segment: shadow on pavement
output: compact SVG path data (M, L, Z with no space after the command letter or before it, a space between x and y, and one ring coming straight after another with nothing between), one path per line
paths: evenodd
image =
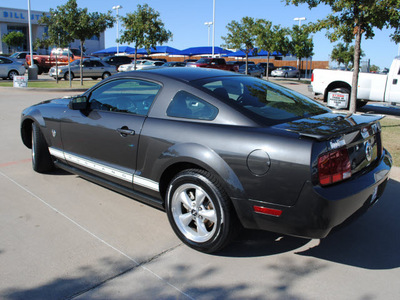
M304 256L308 256L334 262L367 269L391 269L400 267L400 257L399 253L400 245L400 224L399 219L400 203L399 199L400 191L400 183L394 180L389 180L386 190L380 200L363 215L349 224L331 232L325 239L321 239L318 245L295 253ZM232 257L244 257L267 256L296 250L306 245L311 240L285 236L269 232L245 230L235 241L218 255Z
M384 194L375 206L371 207L367 213L348 226L331 233L327 238L321 240L319 245L297 254L305 256L310 256L334 262L367 269L391 269L400 267L400 257L399 253L400 243L400 225L398 213L400 210L400 203L399 199L400 191L400 183L394 180L389 180Z

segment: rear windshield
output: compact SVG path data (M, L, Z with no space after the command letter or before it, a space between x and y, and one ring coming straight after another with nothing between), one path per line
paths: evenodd
M218 98L232 106L238 108L247 115L264 123L271 125L277 124L329 112L330 110L318 103L296 92L278 85L259 79L253 77L243 76L233 76L231 77L216 77L199 80L192 82L195 85L210 91Z

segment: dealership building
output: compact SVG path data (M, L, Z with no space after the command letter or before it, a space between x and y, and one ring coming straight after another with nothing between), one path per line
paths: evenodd
M10 54L19 51L29 51L29 29L28 10L2 7L0 7L0 54ZM34 41L38 38L41 39L44 33L47 32L47 26L39 24L37 24L43 13L47 14L49 12L37 11L31 10L30 16L32 27L32 41ZM12 31L20 31L25 35L26 39L19 47L10 47L1 41L3 36ZM104 32L98 37L95 36L88 40L86 40L84 46L88 54L105 48L105 41ZM72 48L80 48L80 42L76 40L69 46ZM43 54L49 53L50 49L41 49L37 51Z

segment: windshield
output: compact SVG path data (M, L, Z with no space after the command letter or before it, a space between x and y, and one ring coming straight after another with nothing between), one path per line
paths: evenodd
M203 58L199 60L196 62L200 64L202 63L204 63L208 64L211 60L212 59Z
M215 96L232 106L237 107L247 115L270 125L282 123L315 115L321 114L331 111L322 105L294 91L272 83L252 77L244 76L234 76L230 77L224 77L210 78L194 81L193 83L212 92Z

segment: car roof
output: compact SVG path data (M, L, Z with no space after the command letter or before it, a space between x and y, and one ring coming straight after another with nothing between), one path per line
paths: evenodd
M228 71L224 71L215 69L203 68L156 68L154 69L148 69L136 71L126 72L120 73L114 76L120 76L122 77L131 75L135 76L146 77L153 77L154 75L164 77L170 78L186 82L190 82L196 80L214 77L231 76L242 76L244 75Z

